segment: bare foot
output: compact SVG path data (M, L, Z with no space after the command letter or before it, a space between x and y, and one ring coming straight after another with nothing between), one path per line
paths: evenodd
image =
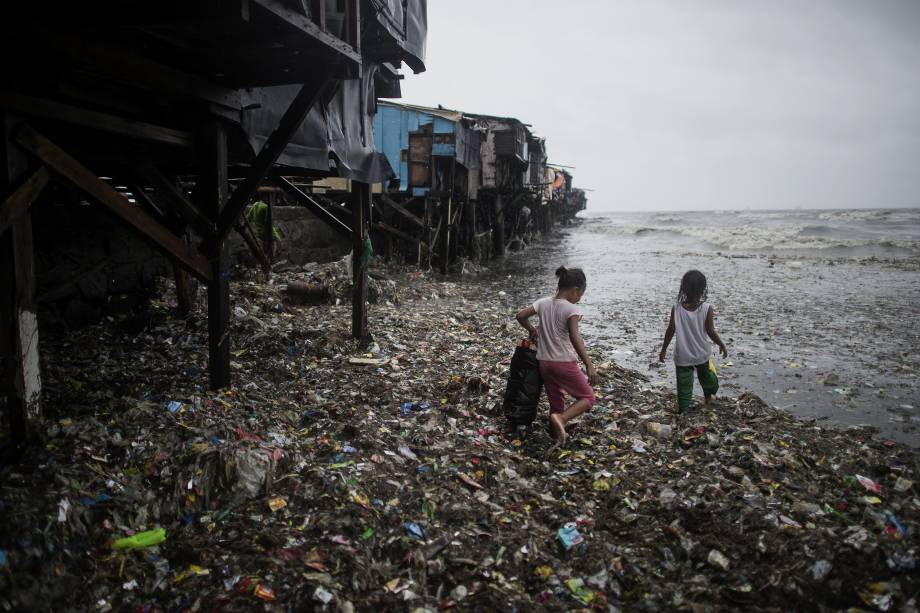
M710 395L706 395L708 396L705 396L705 407L707 410L711 410L713 406L713 401L715 400L715 396Z
M565 445L567 438L564 422L560 414L551 414L549 418L550 425L554 432L554 437L560 445Z

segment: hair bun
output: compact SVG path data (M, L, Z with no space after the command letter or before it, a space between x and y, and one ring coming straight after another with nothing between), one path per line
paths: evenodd
M555 276L561 278L566 274L567 270L564 266L560 266L555 272Z

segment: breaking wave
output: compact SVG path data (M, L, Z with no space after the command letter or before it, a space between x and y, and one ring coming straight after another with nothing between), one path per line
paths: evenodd
M920 253L920 240L882 236L840 237L840 228L818 224L785 224L706 226L602 224L592 224L588 229L593 232L610 235L630 237L657 238L668 241L694 239L713 247L730 251L795 250L859 249L876 248L902 250ZM859 219L872 219L867 216Z

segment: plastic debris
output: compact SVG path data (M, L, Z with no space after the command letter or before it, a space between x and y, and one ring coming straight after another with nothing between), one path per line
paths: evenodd
M275 512L286 507L287 506L287 502L284 498L280 497L270 498L267 504L269 508L272 512Z
M288 304L283 289L291 277L275 273L272 284L234 274L231 316L233 386L221 392L208 391L207 330L201 310L188 320L172 320L167 289L150 303L151 322L136 336L105 324L42 337L47 414L43 444L31 450L28 463L4 469L0 539L0 592L11 610L120 610L195 609L454 610L749 610L878 610L873 603L903 611L920 586L916 570L920 508L913 484L920 466L916 450L875 440L870 429L833 430L826 421L801 421L748 393L736 398L731 368L723 368L725 391L711 410L676 414L674 391L593 352L598 372L595 408L571 422L568 446L557 448L546 430L548 407L543 393L531 428L505 435L503 397L519 327L507 325L515 310L535 297L516 289L497 301L497 290L520 282L487 272L474 282L434 281L425 273L394 273L385 297L369 310L374 338L369 347L351 339L348 269L335 263L296 276L325 276L342 306ZM104 552L110 539L158 525L169 531L168 539L156 548ZM824 377L797 355L772 364L779 370L795 359L803 376ZM350 364L369 353L383 364ZM867 476L881 491L868 490L854 475ZM662 437L649 423L671 426L670 435ZM723 317L743 319L745 311L725 309ZM287 504L273 513L275 498Z
M877 494L881 494L882 492L881 486L870 478L857 474L856 478L861 485L867 490Z
M425 535L423 529L415 522L408 521L404 523L404 526L407 536L417 539L424 539Z
M817 560L812 566L811 571L813 579L819 583L824 581L830 573L833 568L832 564L826 560Z
M111 548L115 550L143 548L153 546L162 543L166 540L166 534L165 529L161 528L141 532L131 536L118 539L113 542Z
M584 542L584 538L578 531L576 523L571 522L558 529L557 534L559 540L565 549L569 550L578 545Z
M714 549L708 553L707 560L710 565L717 567L725 571L729 570L730 563L729 559L719 551Z

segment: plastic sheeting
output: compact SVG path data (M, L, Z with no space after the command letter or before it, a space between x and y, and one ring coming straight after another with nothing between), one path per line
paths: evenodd
M277 163L293 170L316 171L368 183L383 182L395 175L385 157L374 149L374 114L376 109L374 85L375 67L366 67L362 78L338 82L335 90L314 106L279 158ZM299 85L252 89L244 91L244 107L251 108L242 112L241 126L253 154L259 151L280 120L299 90Z
M427 0L371 0L370 5L376 8L377 21L383 31L390 36L381 36L380 44L394 45L403 52L401 58L415 73L424 72L425 46L427 34Z

